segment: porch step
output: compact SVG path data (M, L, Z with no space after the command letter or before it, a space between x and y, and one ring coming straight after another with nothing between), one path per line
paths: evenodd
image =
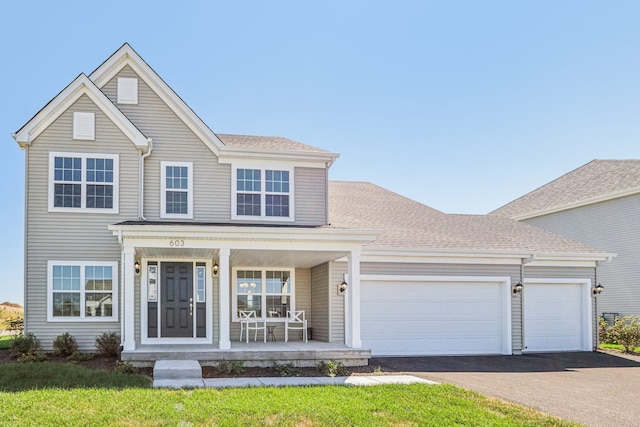
M154 387L171 387L175 388L188 387L204 387L201 364L196 360L157 360L154 365L153 375L154 381Z

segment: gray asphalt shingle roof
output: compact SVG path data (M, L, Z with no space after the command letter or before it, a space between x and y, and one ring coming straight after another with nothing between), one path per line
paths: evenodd
M511 218L516 218L539 212L571 206L582 203L586 204L593 200L622 193L636 189L640 192L640 160L594 160L568 173L545 185L493 211L492 213Z
M218 138L226 145L230 147L249 148L272 150L293 151L304 151L311 152L328 153L328 151L323 149L305 144L286 138L281 137L265 136L236 135L228 134L217 134Z
M604 253L589 246L538 228L507 218L495 215L464 215L444 213L370 183L357 182L331 181L329 185L329 210L331 227L382 230L377 239L366 245L383 247L474 250L520 250L530 252L555 253Z

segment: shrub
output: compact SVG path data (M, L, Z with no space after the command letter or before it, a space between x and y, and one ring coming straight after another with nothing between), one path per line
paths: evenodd
M15 332L22 333L24 330L24 319L22 315L17 315L17 316L6 318L5 323L7 330Z
M230 361L222 360L217 365L216 369L220 374L231 375L242 374L245 370L243 361Z
M599 317L598 334L600 342L601 343L609 344L613 344L613 338L611 335L611 327L606 321L603 317Z
M120 350L120 336L114 332L106 332L96 338L96 347L98 350L98 354L109 357L118 357Z
M615 344L618 344L623 346L626 352L633 352L636 347L640 346L640 317L636 316L625 316L616 318L614 325L609 328L608 332Z
M349 373L343 364L339 361L330 360L327 362L321 361L318 365L318 369L324 374L330 377L341 376L345 376L349 375Z
M137 373L137 369L129 362L123 361L118 361L115 367L114 371L119 373L130 374L135 374Z
M42 348L39 339L32 333L26 333L28 334L20 335L16 336L13 342L12 347L12 353L14 356L21 357L36 356L37 353L41 351Z
M78 351L78 345L76 339L71 335L67 331L64 334L57 336L53 342L54 356L70 356Z
M273 369L278 376L284 377L288 377L299 376L299 369L293 363L279 364L276 362L274 362Z

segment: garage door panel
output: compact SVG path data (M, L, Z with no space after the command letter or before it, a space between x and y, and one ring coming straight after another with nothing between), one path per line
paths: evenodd
M371 348L374 355L476 354L496 354L504 352L505 342L504 298L508 298L502 283L428 282L363 282L361 293L361 335L364 346Z

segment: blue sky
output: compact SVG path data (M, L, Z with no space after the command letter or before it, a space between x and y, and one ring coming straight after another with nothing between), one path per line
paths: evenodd
M0 301L22 302L23 260L24 154L10 136L81 72L89 73L126 41L130 44L215 132L283 136L342 154L330 172L333 179L370 181L448 213L486 213L591 160L600 159L640 158L640 2L634 1L386 1L196 1L172 2L127 0L104 3L0 1L0 57L2 61L0 85L0 216L5 230L0 249Z

